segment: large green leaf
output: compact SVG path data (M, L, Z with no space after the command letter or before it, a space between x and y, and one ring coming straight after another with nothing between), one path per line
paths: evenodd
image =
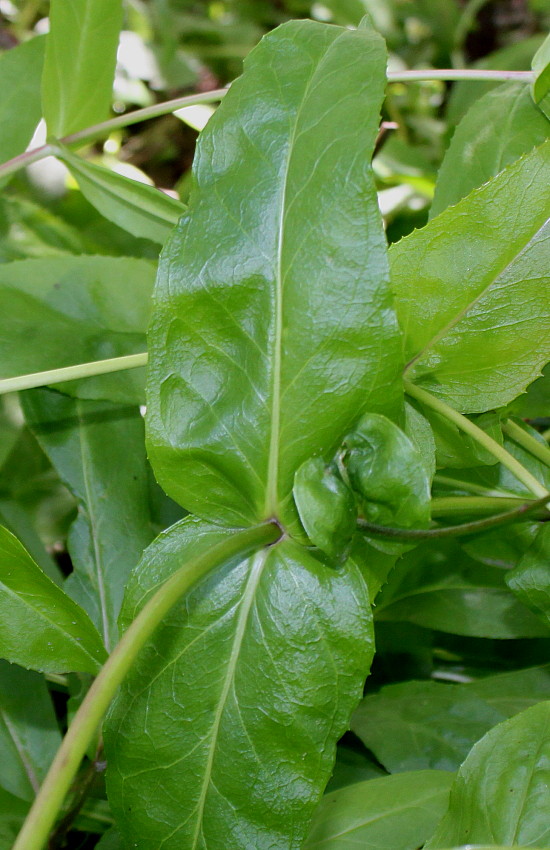
M416 771L408 773L364 781L338 790L325 795L314 817L310 833L304 845L304 850L349 850L354 847L374 850L417 850L431 834L446 809L453 775L442 771Z
M506 582L511 589L523 603L541 617L548 627L550 627L550 524L542 524L539 530L536 539L515 568L506 574Z
M21 799L32 800L37 792L61 742L61 738L51 700L43 676L0 660L0 749L2 756L0 763L0 786Z
M393 410L399 400L396 376L400 366L400 343L388 285L384 238L369 166L385 81L385 54L382 39L368 28L349 30L308 21L288 23L266 36L246 59L244 77L236 81L199 138L190 206L166 248L161 262L150 334L148 409L149 454L161 485L184 507L206 518L241 524L275 515L285 524L298 526L291 494L295 470L313 454L330 458L342 437L365 408Z
M49 672L61 672L76 671L96 673L106 655L98 633L86 613L42 572L19 542L7 529L0 527L0 657L29 668Z
M517 159L545 141L550 133L550 123L534 104L527 86L522 83L507 83L489 92L477 100L457 127L440 169L430 212L431 217L438 215L447 207L456 203Z
M40 82L44 58L45 38L37 37L5 52L0 57L0 78L2 82L0 93L0 162L3 162L23 152L29 143L41 117L41 95Z
M484 700L505 717L510 717L539 702L550 699L550 664L489 676L469 683L464 687Z
M143 184L103 167L92 164L62 148L61 158L77 181L84 196L103 216L137 237L147 238L163 245L185 209L182 203L152 186Z
M534 614L518 602L506 584L503 569L474 562L454 544L437 545L430 543L419 547L401 559L391 574L391 580L382 590L378 597L375 612L376 619L382 621L403 621L449 633L466 636L504 639L547 636L547 629Z
M122 0L51 0L49 13L50 31L48 36L42 86L43 108L49 135L61 137L102 121L107 117L111 100L117 49L122 19Z
M530 708L492 729L473 749L460 769L451 791L449 809L432 838L425 844L425 850L434 850L462 844L476 845L484 842L546 847L550 839L550 821L548 817L550 806L550 702L544 702Z
M357 704L373 652L370 609L365 585L355 568L330 569L293 541L286 540L244 561L237 560L207 579L168 615L123 685L105 726L108 792L117 823L127 843L139 848L171 850L240 850L244 847L296 850L301 846L311 814L331 773L337 740L348 727L350 714ZM233 532L189 517L156 539L130 581L121 622L127 625L161 581L187 561Z
M55 258L24 260L0 266L0 374L2 378L134 353L145 350L145 332L149 318L150 300L154 277L154 266L146 261L125 258L64 256ZM104 398L124 402L139 402L143 396L143 370L138 369L62 384L63 391L86 398Z
M62 479L76 497L79 510L78 516L70 531L68 547L74 570L66 584L66 590L87 612L102 635L107 649L113 649L118 637L117 620L128 576L153 536L148 502L149 488L142 416L137 408L70 398L50 390L34 390L25 394L24 409L27 420Z
M550 358L549 262L550 258L550 140L506 169L479 189L394 246L390 252L393 282L399 319L405 332L406 376L463 412L480 412L508 403L524 390Z

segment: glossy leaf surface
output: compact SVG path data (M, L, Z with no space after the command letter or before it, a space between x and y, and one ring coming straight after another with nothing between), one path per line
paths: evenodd
M145 335L150 309L150 300L154 277L154 266L146 261L125 258L64 256L66 257L26 260L0 265L0 354L1 374L3 378L140 352L146 350ZM87 398L107 398L114 401L131 402L140 401L143 396L143 370L138 369L62 384L63 392Z
M304 850L349 850L356 847L367 848L374 850L414 850L422 845L431 834L446 809L453 775L442 771L416 771L409 773L370 780L349 786L325 795L315 815L310 833L304 845Z
M550 119L550 36L549 34L543 43L533 57L532 67L535 74L535 79L532 89L533 99L541 111Z
M111 102L116 56L120 30L122 23L122 0L51 0L49 13L50 27L47 44L42 89L43 108L49 135L59 137L75 132L106 119Z
M245 846L296 850L301 846L310 816L331 773L336 742L348 726L350 713L358 701L373 652L370 609L364 583L354 568L335 570L322 564L289 539L242 562L236 561L209 578L171 611L122 687L105 728L108 792L124 840L140 848L238 850ZM128 588L122 623L128 623L155 588L188 558L213 545L232 531L188 518L160 536L147 551Z
M389 526L408 527L422 527L428 525L430 517L430 484L424 461L418 450L407 436L398 426L382 415L369 413L362 417L353 432L346 437L344 445L346 450L344 461L351 485L360 498L364 518L371 522Z
M2 88L0 92L0 161L3 162L25 151L41 117L41 93L40 82L44 57L45 41L44 37L37 37L5 52L0 57L0 77L2 81Z
M320 549L334 559L339 560L350 547L352 538L356 530L357 512L354 496L339 476L332 469L326 468L322 458L313 458L303 463L295 475L294 497L302 523L311 542Z
M432 838L425 845L426 850L434 850L462 844L481 844L485 842L545 847L550 839L550 824L548 818L550 803L550 702L544 702L532 707L492 729L473 749L459 771L451 792L449 809Z
M550 524L541 524L536 539L515 568L506 574L506 580L509 587L519 599L524 604L537 614L550 629Z
M547 119L535 105L527 86L522 83L508 83L492 90L477 100L457 127L438 174L434 198L430 212L431 217L436 216L449 206L457 203L472 190L480 186L520 157L530 152L532 148L545 142L550 133L550 125Z
M0 750L2 754L0 765L0 786L20 798L31 801L37 792L55 755L61 739L51 700L43 676L0 660Z
M105 657L105 652L98 633L86 613L42 572L16 538L4 528L0 527L0 657L29 668L49 672L81 671L96 673Z
M138 182L108 169L91 163L70 153L68 149L63 149L60 157L65 163L76 180L84 196L103 216L137 237L147 238L163 245L185 209L182 203L152 186Z
M405 335L408 379L422 386L462 412L482 412L508 403L524 390L550 358L550 279L548 272L550 253L550 141L511 166L456 205L392 247L390 255L397 310ZM536 182L542 188L534 194L532 188Z
M78 516L69 533L68 548L74 571L65 584L66 592L86 610L102 636L106 647L112 650L118 639L117 620L129 574L137 564L145 547L152 541L153 533L148 503L149 485L145 452L143 420L137 408L70 398L50 390L35 390L25 394L24 408L27 420L63 481L76 497L79 510Z
M149 339L148 439L150 456L158 479L169 495L196 514L219 521L241 524L277 515L284 524L298 524L291 494L296 469L312 455L329 459L344 434L365 408L394 410L399 401L400 339L389 295L384 238L369 165L385 82L385 54L382 39L366 27L353 31L308 21L288 23L265 37L246 59L244 76L236 81L199 138L189 210L166 247L161 262Z

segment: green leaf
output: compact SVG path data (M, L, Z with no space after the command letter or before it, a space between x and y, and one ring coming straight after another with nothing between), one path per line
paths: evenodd
M532 66L535 75L535 79L532 88L532 92L533 100L549 120L550 118L550 35L548 35L543 43L533 57Z
M415 447L422 458L428 477L430 486L436 470L436 445L433 431L429 421L411 402L405 401L405 415L404 432Z
M550 802L550 702L543 702L498 725L476 744L460 769L451 791L449 808L434 835L425 846L425 850L433 850L466 843L476 845L485 842L507 844L517 843L529 846L547 846L550 839L550 823L548 817Z
M363 751L359 751L343 743L339 743L336 752L336 759L332 774L327 787L327 792L331 792L346 786L387 775L381 767Z
M7 529L0 527L0 657L29 668L49 672L59 672L78 671L96 673L106 656L100 637L86 613L44 574L19 542Z
M453 775L442 771L417 771L360 782L325 795L315 815L310 833L303 850L347 850L351 847L363 847L375 850L410 850L421 846L432 833L446 808Z
M32 801L43 780L61 742L61 738L51 700L43 676L0 660L0 750L3 756L0 765L0 786L21 799Z
M550 664L529 668L486 677L472 682L464 687L484 700L505 717L510 717L539 702L550 699Z
M28 812L28 803L14 796L0 788L0 850L12 850L14 841Z
M513 162L547 140L550 130L550 126L546 118L534 104L527 86L522 83L507 83L492 90L477 100L457 127L440 169L429 217L436 216L449 206L455 204L472 190L480 186Z
M549 569L550 557L550 524L541 524L536 539L515 568L506 574L506 582L519 600L536 614L550 627L550 573Z
M135 181L108 169L91 163L70 153L68 149L60 147L59 158L65 163L76 180L84 196L103 216L135 236L149 239L161 244L165 242L184 211L185 207L182 203L154 187Z
M330 460L342 437L366 408L394 412L399 402L400 341L388 286L385 242L369 165L385 83L385 54L382 39L369 29L349 30L310 21L289 22L266 36L246 59L244 76L235 82L199 138L189 210L168 243L161 260L149 340L148 449L157 478L168 494L192 512L218 522L247 523L275 515L287 527L300 530L292 495L295 470L312 455Z
M390 551L386 551L386 547L379 548L378 538L366 539L359 530L353 539L349 560L359 569L368 588L370 600L374 602L381 587L386 581L389 574L393 568L401 550L393 545Z
M117 621L128 577L153 537L148 501L149 487L142 416L137 408L70 398L50 390L35 390L24 394L24 411L28 422L61 478L77 499L79 514L69 533L68 548L74 570L66 584L66 592L85 609L102 635L106 648L112 650L118 639Z
M104 834L96 845L96 850L125 850L119 833L114 827Z
M397 244L390 251L393 282L399 319L405 331L406 376L462 412L480 412L509 403L539 375L541 367L550 359L550 300L545 294L549 286L550 141L506 169L479 189ZM533 184L541 187L535 194Z
M75 132L104 120L108 115L111 100L119 34L122 23L122 0L51 0L49 13L50 29L47 40L46 54L42 84L43 108L49 135L58 138Z
M0 77L2 81L2 88L0 92L0 162L6 161L25 151L41 118L41 95L40 82L44 57L45 37L36 37L2 53L0 57Z
M326 566L289 539L243 561L236 560L208 578L171 611L137 661L120 692L104 728L109 799L126 843L168 850L202 848L226 850L268 846L274 850L299 850L314 808L329 777L338 739L348 727L350 714L358 702L373 653L370 609L366 588L357 570L346 566L338 571ZM193 556L217 543L233 531L188 517L155 540L129 582L121 623L127 625L161 582Z
M374 754L379 762L392 773L424 769L457 770L473 745L490 729L506 717L463 686L424 681L409 681L382 688L380 692L365 697L352 718L352 730Z
M474 562L453 543L435 545L431 541L403 557L393 570L390 583L385 586L378 597L375 612L376 619L382 621L405 621L427 628L464 636L506 639L547 636L547 629L535 616L516 600L506 585L503 570Z
M146 261L124 258L66 256L27 260L0 265L0 358L2 378L135 353L146 350L145 333L149 317L150 300L154 277L154 266ZM143 397L144 370L137 369L62 384L63 392L86 398L105 398L119 402L140 402Z
M343 462L346 468L351 486L361 499L363 514L368 521L388 526L408 527L426 527L430 522L430 484L424 461L418 450L407 436L398 426L382 415L370 413L363 416L353 431L345 438Z
M296 473L293 494L302 523L311 542L332 558L338 561L349 551L352 538L356 530L357 512L353 494L343 481L330 467L326 467L321 458L312 458L303 464Z

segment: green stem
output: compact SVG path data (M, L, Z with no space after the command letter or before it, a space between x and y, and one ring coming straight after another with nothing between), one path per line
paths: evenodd
M539 499L549 495L545 487L515 458L480 428L465 416L441 400L425 390L405 380L404 385L406 393L432 409L453 423L461 430L469 435L495 457L529 490Z
M509 419L503 424L502 429L509 437L546 465L550 467L550 448L536 439L530 434L523 429L516 423Z
M482 519L456 525L429 529L408 529L382 526L370 523L362 519L357 520L359 527L368 535L403 541L419 541L468 535L482 532L495 527L520 521L528 514L544 506L549 498L545 497L536 501L529 502L505 512Z
M185 593L213 569L240 555L245 556L260 548L275 543L281 536L280 528L274 523L265 524L240 531L184 565L168 579L147 603L125 633L96 678L74 718L26 819L12 850L42 850L87 748L111 701L139 653L164 617Z
M409 82L439 80L444 81L458 81L462 80L475 81L505 81L512 80L531 84L535 75L529 71L510 71L470 69L434 69L432 70L415 70L395 72L389 72L387 76L388 82Z
M435 484L438 484L444 487L449 487L457 490L490 497L506 497L511 494L497 488L491 488L471 482L453 478L442 474L436 473L433 480Z
M147 364L148 357L147 352L73 365L53 370L49 370L0 380L0 394L23 390L65 382L144 366Z
M466 496L451 496L447 497L437 497L432 499L431 506L432 517L446 516L459 514L474 515L485 514L504 509L511 509L516 508L525 503L525 498L517 497L486 497L474 496L470 497Z
M55 153L55 147L47 144L25 152L15 157L0 165L0 180L26 167Z

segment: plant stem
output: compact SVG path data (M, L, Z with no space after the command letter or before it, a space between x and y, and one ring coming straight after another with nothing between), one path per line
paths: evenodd
M388 82L409 82L439 80L444 81L458 81L462 80L475 81L506 81L511 80L528 83L532 82L535 76L529 71L508 71L473 69L434 69L432 70L414 70L395 72L389 72L387 76Z
M448 497L437 497L432 499L431 506L432 517L446 516L458 514L476 515L485 514L504 509L511 509L516 508L525 503L525 498L517 497L501 497L457 496L450 496Z
M33 163L43 159L55 153L55 147L47 144L25 152L15 157L0 165L0 181L12 174Z
M480 428L465 416L441 400L425 390L405 380L404 385L406 393L437 412L453 423L461 430L469 435L501 462L519 481L539 499L550 495L546 489L521 463Z
M388 527L370 523L362 519L358 519L358 525L368 536L375 536L404 541L419 541L468 535L478 533L499 526L522 520L528 514L544 506L548 498L544 498L523 504L508 511L482 519L456 525L429 529L409 529Z
M508 420L502 425L502 430L513 440L546 465L550 467L550 448L536 439L512 420Z
M0 394L33 388L120 371L141 367L147 364L148 357L147 352L73 365L53 370L49 370L0 380Z
M210 571L240 555L245 556L258 549L276 542L281 536L280 528L273 522L242 530L188 562L169 578L147 603L125 633L96 678L73 720L27 817L12 850L42 850L86 750L116 691L130 669L138 654L165 616L181 597Z
M434 483L445 487L449 487L461 491L492 497L507 497L511 493L495 488L491 488L468 481L464 481L436 473L434 476Z

